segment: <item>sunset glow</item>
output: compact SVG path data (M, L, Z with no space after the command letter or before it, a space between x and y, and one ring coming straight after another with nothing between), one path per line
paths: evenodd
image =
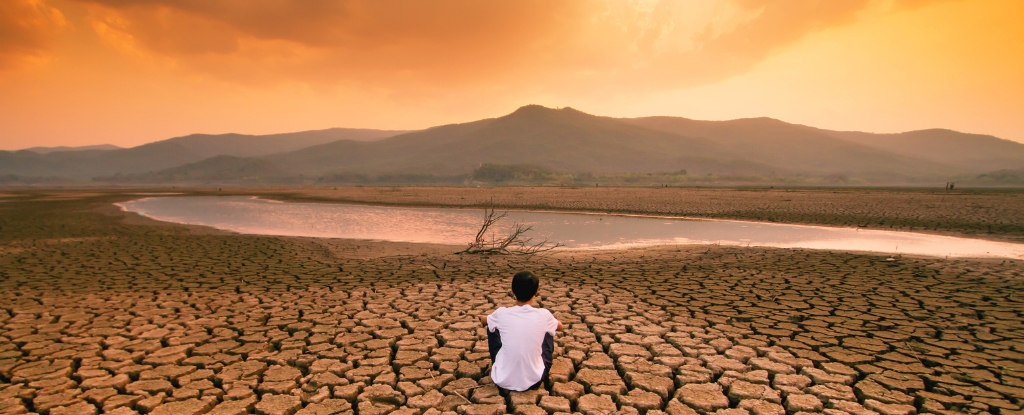
M126 147L189 133L270 133L340 127L415 129L502 115L526 104L576 108L594 114L621 117L670 115L701 119L727 119L765 116L827 129L894 132L928 128L947 128L1024 142L1024 2L1009 0L807 0L465 1L107 0L5 0L0 7L0 149L108 143Z

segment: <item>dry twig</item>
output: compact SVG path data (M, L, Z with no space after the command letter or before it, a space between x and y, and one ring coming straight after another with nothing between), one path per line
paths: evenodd
M507 216L507 211L499 214L492 208L485 208L484 221L473 242L464 250L457 252L459 254L491 254L514 255L529 255L549 251L562 246L559 242L551 245L547 239L535 243L532 238L525 235L533 229L532 225L528 225L517 222L513 224L507 236L496 238L492 232L488 241L488 232L493 225Z

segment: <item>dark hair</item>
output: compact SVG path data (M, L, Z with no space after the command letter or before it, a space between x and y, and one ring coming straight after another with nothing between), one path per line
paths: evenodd
M521 302L529 301L537 293L539 285L539 279L532 273L528 271L522 271L514 274L512 281L512 290L517 300Z

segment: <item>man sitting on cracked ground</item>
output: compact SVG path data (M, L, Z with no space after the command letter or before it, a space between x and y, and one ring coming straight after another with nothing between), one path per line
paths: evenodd
M513 391L535 390L547 381L552 362L555 332L563 329L563 325L546 309L532 307L531 303L539 288L539 278L527 270L513 275L511 286L516 301L514 306L499 308L489 315L480 317L482 323L487 326L489 351L491 358L491 379L501 389Z

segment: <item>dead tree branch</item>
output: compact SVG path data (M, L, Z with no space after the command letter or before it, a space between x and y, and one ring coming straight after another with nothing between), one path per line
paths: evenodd
M507 235L497 238L493 232L489 232L494 224L507 216L507 211L499 214L492 208L485 208L483 224L476 234L474 241L469 244L467 248L456 253L461 254L490 254L513 255L530 255L549 251L564 245L557 243L551 245L547 239L535 243L532 238L525 235L533 229L532 225L527 225L517 222L513 224Z

